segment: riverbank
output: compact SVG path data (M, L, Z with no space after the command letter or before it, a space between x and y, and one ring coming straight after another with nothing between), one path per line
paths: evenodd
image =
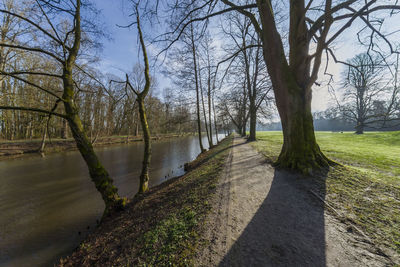
M192 265L198 248L204 245L204 241L201 237L204 230L204 222L212 207L210 201L216 193L216 188L232 143L232 137L227 137L219 145L200 155L190 165L190 171L183 176L174 178L160 185L150 189L143 197L132 199L124 211L104 220L102 224L68 257L60 260L59 266L131 266L144 265L148 266L155 265L161 266L170 265Z
M29 154L39 153L37 152L41 144L41 139L34 139L32 140L2 141L0 141L0 160L8 158L13 158L23 156ZM99 137L94 140L93 145L95 147L107 146L117 144L125 144L143 141L142 136L111 136L107 137ZM65 139L56 139L46 140L45 153L51 153L74 150L77 150L76 144L74 138ZM184 134L164 134L156 135L151 137L152 140L161 140L191 135L186 133Z

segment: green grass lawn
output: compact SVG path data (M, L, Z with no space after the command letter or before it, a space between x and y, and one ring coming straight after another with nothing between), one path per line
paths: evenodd
M368 132L362 135L356 135L352 132L346 132L342 133L338 132L316 132L317 141L325 155L334 160L342 164L350 166L364 172L369 172L374 174L371 178L382 180L383 182L394 183L400 186L400 132ZM282 143L282 132L273 131L271 132L257 132L257 139L262 142L257 145L264 153L268 157L273 161L276 159L280 151Z
M350 220L358 226L377 244L392 248L400 254L400 131L395 132L368 132L362 135L356 135L351 132L338 133L326 132L316 132L317 141L325 155L344 166L332 167L324 179L326 194L325 199ZM257 141L251 144L271 162L275 161L279 155L282 144L282 132L257 132Z

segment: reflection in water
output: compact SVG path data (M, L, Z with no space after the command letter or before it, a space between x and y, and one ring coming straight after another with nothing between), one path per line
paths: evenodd
M69 253L84 237L88 232L88 225L92 230L101 215L104 208L102 200L90 179L86 165L77 151L49 155L43 159L39 156L9 160L0 161L0 266L40 266L47 265L52 266L53 262L61 256ZM184 173L183 164L194 159L200 151L197 137L191 136L181 138L162 141L152 143L152 159L150 173L150 187L159 184L167 179ZM143 151L143 146L140 142L135 144L114 146L95 149L99 157L113 178L121 196L132 197L137 191ZM204 140L203 144L209 143Z

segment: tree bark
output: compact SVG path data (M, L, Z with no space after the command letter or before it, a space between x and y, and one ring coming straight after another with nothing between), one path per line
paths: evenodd
M201 153L205 151L205 150L202 143L201 122L200 113L200 106L199 89L199 85L197 69L196 54L195 46L194 41L193 26L191 23L191 36L192 50L194 69L195 82L196 94L196 104L197 122L198 134L200 149Z
M287 94L283 102L281 97L277 97L278 110L281 117L283 132L284 143L276 165L280 167L298 170L305 174L310 174L313 169L317 169L328 166L330 162L321 151L316 141L311 110L311 90L305 95L303 90L297 86L286 81L286 83L282 83L281 93L283 92Z
M364 132L364 122L362 121L357 121L357 124L355 128L356 130L355 134L363 134Z
M214 125L215 129L216 139L217 145L219 142L218 134L217 119L216 114L214 100L214 96L212 99L213 114L214 116Z
M42 137L41 144L38 150L38 154L39 153L43 155L44 155L45 146L46 142L47 130L47 124L44 128L44 131Z
M209 133L210 137L209 144L209 148L212 148L213 144L212 126L211 111L212 113L211 106L211 76L210 69L209 67L208 84L208 89L207 93L208 101L209 125Z
M63 139L67 139L68 137L68 132L67 128L68 126L68 122L64 119L62 119L61 137Z
M257 110L255 101L255 97L253 96L254 97L250 97L250 105L249 109L250 117L250 131L248 141L255 141L256 139L256 132L257 114Z
M313 119L311 111L311 105L312 93L311 88L317 76L310 77L310 64L308 52L309 48L307 32L307 27L303 18L304 10L304 1L291 1L290 5L290 32L289 36L290 54L289 52L290 66L287 60L283 46L282 40L276 28L273 11L269 1L259 0L257 2L262 25L261 37L263 45L263 55L273 87L276 102L282 125L283 133L283 144L282 149L276 164L277 166L297 170L308 175L314 169L318 169L322 167L327 167L331 162L321 151L316 141L314 132Z
M63 101L67 119L74 139L76 141L77 147L88 167L91 178L102 197L106 206L104 213L106 215L114 208L121 208L124 204L124 199L120 198L117 192L117 188L113 185L113 181L108 173L99 160L95 153L92 145L84 130L81 119L78 114L78 109L74 101L74 91L73 74L72 70L79 50L81 34L80 23L80 0L77 0L77 5L75 17L75 39L69 55L64 65L62 78L64 90L63 95Z
M65 100L64 105L66 114L68 118L68 122L74 139L75 140L79 151L86 163L89 170L89 174L97 189L100 193L105 203L105 214L111 211L112 208L121 207L123 200L118 196L117 189L113 184L113 180L101 163L94 151L92 144L84 131L82 123L78 115L78 110L73 100L72 95L68 93L72 91L72 83L71 72L65 69L64 88L64 94L63 99Z
M244 120L242 127L241 136L244 137L246 136L246 128L247 120Z
M144 149L144 156L142 165L142 169L140 177L139 194L147 192L149 188L148 184L149 180L149 169L151 158L151 149L150 136L150 132L148 124L147 119L144 103L144 99L141 97L137 97L137 100L139 108L140 119L143 132L143 137L145 146Z
M150 88L151 81L150 77L149 62L142 32L141 27L138 6L136 6L137 29L142 50L144 64L145 68L144 69L145 83L143 91L139 93L135 91L132 86L131 89L136 93L137 97L136 100L138 104L140 119L142 127L144 141L145 145L144 150L144 156L142 165L142 169L140 177L140 183L139 187L138 194L141 194L147 192L149 188L148 184L149 180L149 169L151 158L151 147L150 132L146 114L146 111L144 103L145 99L149 92ZM128 81L128 74L127 79Z
M200 89L201 99L203 110L203 114L205 127L207 138L209 144L209 148L211 148L212 144L210 141L210 136L208 128L208 120L206 114L204 99L203 88L201 82L201 73L202 72L198 71L199 79L199 85ZM198 69L200 70L200 64Z
M139 113L137 113L137 118L135 124L135 136L138 136L139 134L139 122L138 121L140 120Z

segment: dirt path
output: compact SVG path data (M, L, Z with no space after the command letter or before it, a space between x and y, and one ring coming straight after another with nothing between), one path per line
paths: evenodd
M309 179L303 178L281 171L276 170L266 163L263 157L241 138L235 138L232 151L227 161L225 172L219 184L219 192L213 200L216 208L210 216L206 225L207 232L205 239L208 245L199 255L197 265L202 266L386 266L390 265L388 259L371 252L376 250L358 236L347 230L347 226L341 223L324 208L322 202L312 195L309 190L317 190L314 183ZM319 196L324 197L324 188L318 187Z

